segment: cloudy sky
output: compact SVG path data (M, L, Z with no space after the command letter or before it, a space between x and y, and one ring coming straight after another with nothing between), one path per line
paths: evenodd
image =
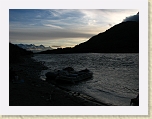
M9 40L11 43L18 44L22 43L25 44L33 44L38 45L42 44L47 47L49 46L53 48L64 47L72 47L76 45L86 41L93 36L99 34L97 33L103 32L114 25L122 22L123 21L131 20L135 18L136 19L138 15L138 10L132 9L114 9L80 9L45 9L10 9L9 12Z

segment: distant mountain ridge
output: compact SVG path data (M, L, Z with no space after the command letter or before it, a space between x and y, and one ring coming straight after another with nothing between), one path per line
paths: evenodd
M60 48L53 50L51 50L40 52L41 54L58 53L95 53L139 53L139 22L135 21L125 21L127 22L123 22L112 27L104 32L100 33L99 34L94 36L87 41L76 46L72 48Z
M48 50L52 50L53 49L49 46L50 47L46 47L42 45L37 46L33 44L15 44L21 48L28 50L26 51L39 52Z

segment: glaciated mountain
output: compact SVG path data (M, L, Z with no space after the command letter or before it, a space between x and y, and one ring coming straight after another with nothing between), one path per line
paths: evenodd
M49 47L42 46L44 45L37 46L33 44L17 44L17 46L20 46L18 47L28 50L26 51L39 52L48 50L52 50L52 49L49 45Z

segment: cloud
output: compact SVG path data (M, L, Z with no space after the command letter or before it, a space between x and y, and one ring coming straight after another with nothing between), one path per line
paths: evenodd
M56 31L52 29L26 29L27 30L23 29L18 29L20 30L10 30L9 34L10 38L10 41L17 40L52 40L64 38L89 38L93 36L95 34L86 33L82 32L78 32L67 30L56 30Z
M111 28L112 24L111 23L108 24Z
M137 14L132 16L126 17L123 21L123 22L130 21L139 21L139 11Z
M42 24L45 26L54 28L59 29L64 29L62 27L54 25L48 24Z
M59 46L53 45L51 47L57 48L61 48L63 46Z

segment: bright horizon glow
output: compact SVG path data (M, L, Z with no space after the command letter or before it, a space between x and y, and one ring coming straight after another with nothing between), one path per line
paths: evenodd
M81 9L10 9L9 12L9 40L11 43L18 44L22 43L23 44L30 44L41 45L41 44L47 47L49 46L53 48L58 48L53 46L64 47L72 47L88 40L93 36L105 31L111 27L117 24L122 22L126 17L129 17L134 15L137 14L138 10L134 9Z

